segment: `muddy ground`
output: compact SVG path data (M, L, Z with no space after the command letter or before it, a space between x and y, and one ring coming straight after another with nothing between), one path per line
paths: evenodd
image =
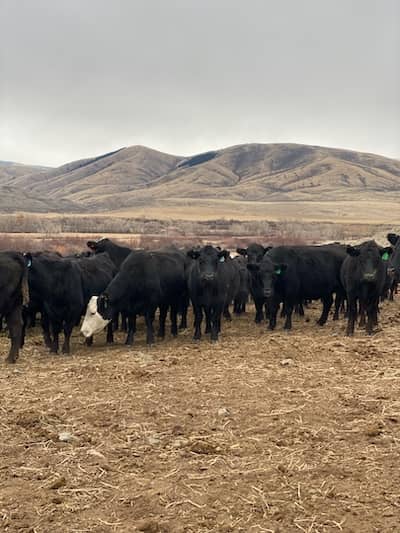
M343 336L344 320L320 328L315 325L319 304L306 311L308 321L296 317L291 334L278 329L274 334L253 323L253 311L224 325L221 341L212 346L206 338L196 345L191 340L191 330L147 348L144 343L143 325L140 321L136 345L128 350L122 344L122 334L114 347L105 346L102 334L89 349L75 333L72 357L50 356L42 346L39 331L32 332L16 366L0 365L0 531L41 533L104 532L301 532L400 532L400 304L387 302L381 311L381 331L369 338L360 330L352 340ZM1 354L4 362L8 339L3 335L0 339Z

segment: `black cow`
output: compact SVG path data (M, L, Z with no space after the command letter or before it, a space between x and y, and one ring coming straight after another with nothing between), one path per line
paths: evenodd
M246 312L246 305L248 301L249 294L250 288L250 272L247 267L247 261L245 257L239 255L233 258L234 264L235 264L239 274L239 286L234 298L234 314L239 315Z
M74 326L78 324L84 308L84 301L81 277L81 272L76 260L55 257L47 254L32 256L32 263L29 269L29 284L33 305L39 307L42 315L42 324L45 344L49 347L52 353L57 353L59 348L59 334L64 330L64 343L61 351L66 354L70 352L70 337Z
M292 329L292 313L295 306L306 300L322 299L323 311L317 323L322 326L327 320L333 301L333 294L336 293L336 314L343 299L344 293L340 280L340 271L341 265L346 256L345 248L340 245L322 245L320 246L284 246L274 247L266 253L258 270L262 280L263 294L267 301L270 314L270 320L269 325L270 329L274 329L276 325L276 315L281 301L284 305L286 320L283 328Z
M9 363L15 363L19 354L19 350L23 343L22 312L22 306L28 303L27 262L25 261L30 261L30 257L26 258L21 253L10 251L0 252L0 316L5 318L8 328L11 341L11 345L8 356L6 360Z
M387 234L387 238L393 248L393 252L391 255L387 264L387 270L388 276L390 281L388 282L390 294L388 299L393 300L394 293L397 293L397 287L400 281L400 235L393 233Z
M237 248L237 252L239 255L247 257L247 267L250 273L250 293L254 302L256 310L255 322L260 323L264 318L264 314L263 307L266 302L263 293L263 287L259 272L259 266L265 253L269 251L272 247L271 246L265 247L257 243L250 243L247 248ZM265 317L268 317L268 311L266 306L265 311Z
M200 340L201 336L201 326L204 312L206 319L206 333L211 333L211 341L217 341L219 333L221 329L221 315L228 304L231 293L231 288L234 283L233 275L235 271L227 263L230 253L226 250L219 250L210 245L207 245L199 250L192 250L187 252L189 257L194 260L189 269L188 282L190 298L193 304L195 329L194 336L194 340Z
M182 305L182 299L187 295L187 290L183 262L172 253L137 251L131 253L121 265L120 270L98 299L97 310L103 320L107 321L111 319L114 312L121 311L128 315L128 332L126 344L130 345L133 343L136 326L136 315L144 315L147 331L147 343L151 345L154 341L153 324L156 308L160 310L160 324L158 334L162 339L165 335L165 321L168 310L170 308L171 326L171 335L176 336L178 331L177 324L177 314ZM98 327L93 320L94 328Z
M390 247L384 248L378 246L375 241L367 241L359 245L347 247L347 256L344 261L341 268L341 280L347 296L348 310L348 322L346 334L350 336L353 335L355 322L357 318L357 302L359 305L361 315L366 311L367 317L366 330L368 334L372 334L373 329L378 323L378 306L379 300L385 281L385 265L382 256L386 254L391 256L392 250Z

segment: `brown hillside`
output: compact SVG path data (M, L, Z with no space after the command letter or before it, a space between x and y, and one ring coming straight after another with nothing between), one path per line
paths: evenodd
M45 194L53 198L65 198L83 204L91 204L94 196L102 196L145 188L156 179L166 174L175 167L180 158L159 152L140 146L132 146L94 158L82 160L66 164L61 167L44 172L25 175L13 182L20 187L31 187L32 192L41 195Z
M35 173L39 173L48 170L48 167L37 166L31 165L26 165L13 162L0 161L0 184L6 183L19 177L25 175Z
M247 144L209 152L186 158L165 154L142 146L133 146L94 158L70 163L59 168L36 172L10 179L7 183L25 189L29 187L31 194L37 197L71 201L85 209L96 211L133 208L153 204L156 200L165 201L203 199L260 202L379 200L400 200L400 161L376 155L338 149L292 144Z
M0 212L3 213L26 212L38 213L59 212L75 212L82 211L83 208L74 204L70 200L58 199L41 198L27 191L27 190L12 186L4 185L0 185Z

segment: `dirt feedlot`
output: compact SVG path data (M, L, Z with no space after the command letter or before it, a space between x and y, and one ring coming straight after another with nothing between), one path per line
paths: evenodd
M144 344L144 325L140 321L136 345L128 350L121 344L105 347L103 334L98 336L92 349L84 346L76 331L73 341L73 357L49 356L42 346L39 331L31 334L16 366L0 365L0 530L7 532L55 533L90 532L288 532L400 532L400 347L399 343L400 303L384 303L381 315L382 330L369 339L359 330L353 339L343 338L344 320L319 328L314 324L320 307L316 304L305 312L309 320L295 318L293 331L288 334L279 329L273 333L253 323L253 310L229 324L224 321L221 342L212 346L205 337L198 345L191 342L191 330L148 348ZM0 342L3 362L8 341L3 333Z

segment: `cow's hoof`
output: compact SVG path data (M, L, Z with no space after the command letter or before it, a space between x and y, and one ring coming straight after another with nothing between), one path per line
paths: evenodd
M8 364L14 364L16 363L16 359L8 357L7 357L5 361Z

